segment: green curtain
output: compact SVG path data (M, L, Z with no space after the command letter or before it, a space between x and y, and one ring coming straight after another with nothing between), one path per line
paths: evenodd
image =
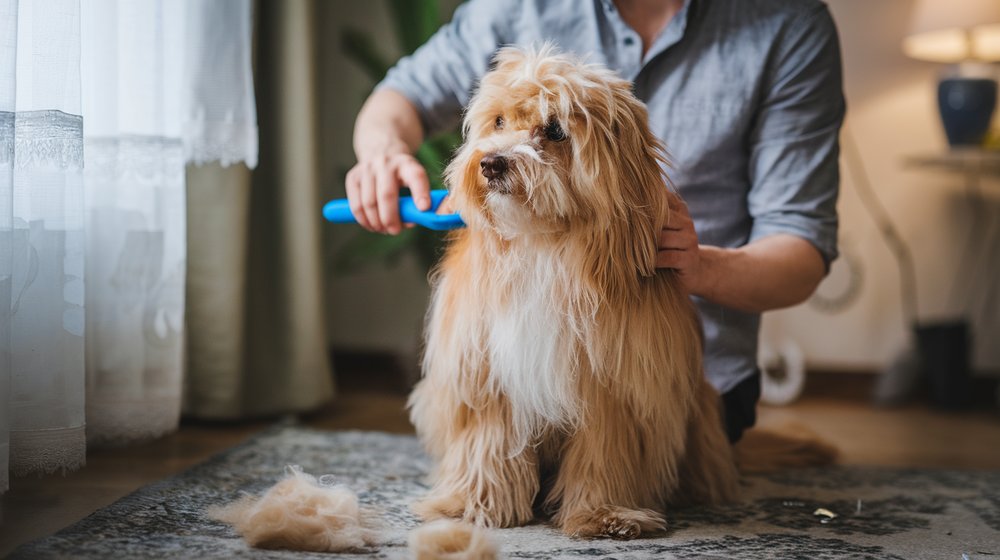
M289 2L261 1L256 4L257 23L255 77L260 137L260 166L251 172L241 165L224 168L215 164L188 170L187 382L185 388L185 415L207 419L231 419L303 411L319 407L333 396L333 383L324 318L322 264L320 246L322 197L319 189L313 30L314 1L300 0Z

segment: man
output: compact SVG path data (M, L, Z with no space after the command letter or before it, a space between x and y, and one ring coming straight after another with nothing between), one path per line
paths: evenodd
M453 19L411 56L401 60L365 103L355 125L354 144L358 162L347 176L347 193L359 224L373 231L396 235L401 229L397 208L399 186L408 185L421 208L429 208L427 174L412 156L427 134L456 123L479 78L487 72L494 52L504 44L529 45L551 40L562 50L602 62L633 82L636 95L648 105L651 129L665 142L673 164L668 175L689 207L674 208L668 228L661 235L658 266L676 269L698 306L705 326L705 374L722 395L729 439L734 442L753 424L761 386L756 357L760 312L801 303L813 292L836 256L839 132L844 116L840 54L835 26L824 3L815 0L472 0L457 8Z

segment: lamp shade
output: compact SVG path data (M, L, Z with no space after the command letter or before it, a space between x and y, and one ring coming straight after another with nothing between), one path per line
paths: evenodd
M1000 61L1000 0L917 0L910 36L904 38L903 49L908 56L923 60L946 63L957 63L970 60L989 62Z

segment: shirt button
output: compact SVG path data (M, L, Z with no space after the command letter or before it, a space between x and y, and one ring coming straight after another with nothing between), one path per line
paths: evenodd
M624 43L626 46L630 46L634 44L634 38L630 36L624 38Z

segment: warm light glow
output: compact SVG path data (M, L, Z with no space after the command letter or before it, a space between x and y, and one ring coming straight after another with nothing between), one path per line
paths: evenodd
M905 38L903 44L903 50L910 57L922 60L945 63L957 63L971 58L971 37L965 30L954 28L916 34Z
M958 63L967 61L994 62L1000 61L1000 24L976 26L970 29L952 28L917 33L904 38L903 49L908 56L917 59L943 63Z
M904 39L903 49L906 54L917 59L946 63L977 62L1000 62L1000 0L913 0L909 35Z
M986 61L1000 61L1000 24L979 26L973 30L975 50L974 57L979 60Z
M913 0L909 35L903 40L903 50L908 56L923 60L945 63L978 62L1000 62L1000 0Z

